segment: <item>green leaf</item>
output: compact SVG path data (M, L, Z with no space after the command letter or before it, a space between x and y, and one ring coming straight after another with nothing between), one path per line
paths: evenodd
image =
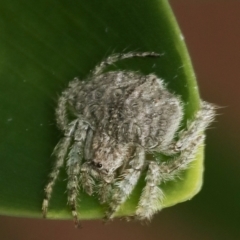
M199 106L199 97L195 77L182 35L167 1L163 0L67 0L44 0L40 1L24 0L10 0L0 2L0 117L1 132L0 137L0 214L18 216L41 217L41 206L44 194L43 190L54 159L51 155L53 149L62 135L56 127L54 113L58 96L66 87L69 81L78 75L82 80L88 75L91 69L104 58L114 52L143 51L153 51L161 54L161 58L153 59L130 59L117 64L116 69L125 69L138 70L145 74L154 72L168 83L169 90L180 95L185 103L185 119L190 118L197 110ZM163 186L166 197L163 206L168 207L191 198L198 192L202 184L203 162L203 149L200 149L193 166L183 174L181 178L174 182L170 182ZM63 168L51 199L48 217L53 218L67 218L71 217L70 211L67 205L65 168ZM104 207L100 205L95 197L89 197L84 193L80 193L79 200L79 213L81 219L101 218L104 213ZM143 178L129 199L122 208L118 215L127 215L133 212L135 208L144 183Z

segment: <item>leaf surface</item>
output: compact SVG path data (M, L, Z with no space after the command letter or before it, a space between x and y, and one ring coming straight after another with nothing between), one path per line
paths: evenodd
M44 194L43 190L54 159L51 155L53 148L61 137L61 133L56 127L54 114L57 98L66 87L69 81L77 76L81 79L86 78L92 68L107 56L114 52L142 51L153 51L161 54L160 58L154 59L130 59L117 64L114 69L136 70L146 74L153 72L166 81L169 90L180 95L185 103L185 119L190 118L197 110L199 106L199 96L194 73L185 45L183 38L167 0L90 0L44 0L40 1L22 0L10 0L0 2L0 117L1 132L0 137L0 214L18 216L41 217L41 206ZM203 149L200 149L196 160L190 169L183 173L182 177L176 181L167 183L163 187L165 194L164 206L168 207L191 198L198 192L202 184L203 162ZM67 205L66 184L67 176L63 168L51 199L48 217L53 218L67 218L71 217L70 211ZM104 213L104 207L99 204L96 197L90 197L80 192L79 203L80 218L85 219L101 218ZM133 213L144 183L142 179L129 199L122 208L118 215L127 215Z

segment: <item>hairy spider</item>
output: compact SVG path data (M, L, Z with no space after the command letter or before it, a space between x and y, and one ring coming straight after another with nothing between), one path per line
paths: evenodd
M63 91L58 101L56 112L57 125L64 135L57 145L54 150L56 161L45 189L45 195L42 207L44 217L46 217L48 207L54 184L65 159L68 177L67 189L68 195L68 200L76 226L78 226L77 201L79 186L90 195L96 192L101 202L108 204L108 210L106 214L106 219L111 219L132 192L145 168L147 169L144 187L134 216L139 219L149 219L162 208L162 202L164 195L160 183L172 180L183 170L188 168L190 163L194 160L198 147L203 143L205 136L203 132L214 119L215 107L201 100L201 108L188 123L186 129L178 131L183 118L184 110L180 97L168 91L162 79L153 74L145 75L132 71L114 71L103 73L105 67L123 59L137 57L158 57L159 54L152 52L131 52L123 54L113 54L96 66L85 82L76 78L70 82L68 88ZM162 161L158 159L146 160L146 153L153 153L158 152L173 158L168 161ZM70 121L70 115L75 117Z

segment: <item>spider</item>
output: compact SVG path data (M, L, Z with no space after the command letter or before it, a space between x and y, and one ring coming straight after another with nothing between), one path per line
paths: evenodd
M77 78L70 82L68 88L64 90L59 98L56 110L56 118L59 129L63 132L64 136L55 147L54 152L56 160L45 189L45 195L42 206L43 216L46 217L47 211L55 182L66 158L66 169L68 176L67 188L68 200L76 226L79 225L77 210L77 200L80 186L89 196L96 192L101 203L105 203L108 207L105 218L112 219L116 213L132 192L142 173L146 172L145 184L135 211L135 217L141 220L150 219L157 211L161 210L164 194L161 188L161 183L175 179L180 172L188 168L190 163L194 160L197 150L203 143L205 136L203 132L214 119L215 106L201 100L200 109L188 123L186 129L179 131L184 115L183 103L179 96L168 91L163 80L152 74L146 75L132 71L117 71L103 72L107 66L111 65L120 60L137 57L157 57L161 55L153 52L130 52L128 53L111 55L95 67L86 81L81 81ZM157 152L171 157L169 161L162 161L158 157L151 160L146 159L146 153L153 154Z

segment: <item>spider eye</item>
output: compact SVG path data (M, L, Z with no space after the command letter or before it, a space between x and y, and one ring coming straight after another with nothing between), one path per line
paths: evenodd
M102 166L102 164L101 163L97 163L96 166L97 168L101 168Z

